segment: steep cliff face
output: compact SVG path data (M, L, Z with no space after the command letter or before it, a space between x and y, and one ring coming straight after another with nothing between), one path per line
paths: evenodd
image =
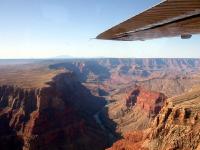
M188 150L197 149L197 148L200 143L200 103L199 105L200 99L200 91L196 89L189 92L180 96L169 99L165 106L163 108L159 115L156 117L153 123L152 128L149 139L150 139L150 143L148 144L150 148L155 146L156 144L156 149L160 150L179 149Z
M126 100L126 106L130 108L131 107L140 107L141 109L149 114L149 116L153 115L157 115L161 109L164 103L167 98L164 94L158 92L150 91L146 90L143 88L138 87L138 88L132 91L129 95Z
M103 107L105 103L101 98L97 98L91 95L89 91L82 86L71 73L63 73L56 76L49 84L49 86L43 88L25 89L14 86L0 86L0 141L1 149L22 149L27 150L50 149L70 149L78 150L80 147L85 150L90 149L103 149L107 144L105 140L107 137L101 130L93 118L94 113Z
M114 125L116 125L116 131L124 135L128 132L136 130L142 130L148 128L152 119L154 119L161 109L167 97L163 94L158 92L150 91L140 87L137 87L132 90L126 94L126 98L116 102L109 105L107 109L104 113L105 118L109 118L104 120L105 124L109 126L110 128L114 128ZM116 122L113 126L112 122ZM106 113L107 114L109 115L106 117Z
M65 60L61 63L57 60L54 62L43 62L40 64L32 64L20 66L0 67L1 71L0 78L0 149L11 149L38 150L50 149L54 150L58 149L83 150L99 150L104 149L110 140L109 136L115 136L115 132L122 134L123 139L115 143L111 149L118 149L122 150L139 149L159 150L172 149L183 149L188 150L196 148L199 142L199 101L198 90L194 95L194 90L188 95L181 97L180 96L170 99L161 110L167 96L178 95L193 85L200 83L200 79L197 73L200 65L199 59L104 59L78 60ZM108 99L108 103L101 114L102 108L105 104L104 98ZM93 116L97 116L101 125L99 126ZM145 88L135 88L133 84L136 84ZM105 127L107 130L102 130L101 126ZM84 87L89 87L90 91ZM109 130L109 134L104 132ZM95 94L102 97L96 97ZM92 96L91 92L95 93Z
M124 136L124 139L120 140L113 145L109 150L136 150L134 149L143 150L198 150L200 147L200 93L199 87L198 87L184 94L168 99L163 107L160 112L152 122L150 128L140 131L133 131Z

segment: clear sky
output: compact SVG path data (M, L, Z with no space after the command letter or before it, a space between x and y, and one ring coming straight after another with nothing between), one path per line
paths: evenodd
M100 33L117 24L133 16L159 2L161 0L0 0L0 58L42 58L53 57L63 55L67 55L77 57L159 57L200 57L200 35L195 36L189 40L182 40L178 38L152 40L143 42L123 42L90 40L95 37Z

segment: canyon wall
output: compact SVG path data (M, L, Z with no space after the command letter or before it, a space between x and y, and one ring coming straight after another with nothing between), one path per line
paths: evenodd
M154 119L161 109L164 104L164 103L167 98L164 94L158 92L150 91L140 87L135 87L134 89L127 93L124 99L120 100L117 101L108 105L101 114L101 118L105 125L112 130L123 135L124 135L128 132L138 130L142 130L148 128L150 124L149 123Z
M127 96L126 101L126 105L128 108L133 107L140 107L141 109L149 114L149 116L154 115L154 116L158 114L164 103L167 98L163 93L160 93L152 91L145 90L144 88L138 87L134 90Z
M106 58L104 59L79 59L65 60L62 62L57 62L49 66L50 69L63 69L69 70L76 74L79 80L85 83L104 84L112 89L119 89L121 85L131 86L137 84L149 90L154 91L161 92L170 97L175 95L180 94L190 89L195 84L200 84L200 79L198 75L200 68L200 59L176 59L178 58L171 59L157 58L147 59L143 58L125 59L118 59Z
M108 150L136 150L134 149L143 150L174 150L178 149L183 150L198 150L200 147L200 112L199 114L200 108L200 103L199 105L200 97L200 87L193 89L188 92L178 96L168 99L163 107L160 112L151 123L151 126L147 129L139 131L133 131L125 135L123 139L120 140L113 144L113 146Z
M41 64L32 64L33 68L28 65L24 65L18 68L14 66L10 69L4 67L0 76L0 146L2 150L13 149L22 150L66 149L77 150L81 149L86 150L92 149L97 150L105 149L110 143L110 136L117 138L124 137L115 143L110 149L116 150L127 149L161 150L170 149L183 149L187 150L194 149L199 146L199 88L194 93L194 89L188 94L181 96L177 96L196 84L200 84L200 80L199 73L200 63L199 59L93 59L75 59L73 60L57 60L54 62L43 61L42 66L46 69L41 69ZM168 99L166 103L166 98L176 95L176 97ZM101 126L106 129L104 131Z
M36 89L25 89L15 86L8 86L4 85L0 86L0 144L2 150L6 149L40 150L38 149L70 149L79 150L80 146L83 150L92 149L103 149L107 145L106 140L107 136L102 131L93 119L93 115L105 105L105 101L103 99L95 97L84 87L81 84L72 73L65 73L57 75L47 87Z
M156 150L160 150L179 149L188 150L197 149L197 148L200 143L200 107L199 103L200 101L200 97L199 90L193 90L180 96L169 99L158 116L155 119L152 123L152 126L151 131L149 137L150 141L148 144L150 148L155 147L156 144Z

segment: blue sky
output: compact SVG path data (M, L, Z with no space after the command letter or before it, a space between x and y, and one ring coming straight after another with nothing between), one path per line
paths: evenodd
M91 40L100 33L117 24L160 2L160 0L78 0L0 0L0 58L45 58L63 55L68 55L76 57L137 57L185 57L200 57L200 50L199 45L200 39L200 35L195 36L189 40L182 40L179 38L164 39L151 40L143 42L119 42L111 41Z

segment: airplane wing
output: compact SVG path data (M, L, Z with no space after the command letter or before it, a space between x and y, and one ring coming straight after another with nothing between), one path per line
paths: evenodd
M165 0L159 4L145 11L110 29L104 32L97 36L97 39L113 40L128 41L145 40L166 37L170 37L181 36L182 39L190 38L193 34L200 34L200 0Z

